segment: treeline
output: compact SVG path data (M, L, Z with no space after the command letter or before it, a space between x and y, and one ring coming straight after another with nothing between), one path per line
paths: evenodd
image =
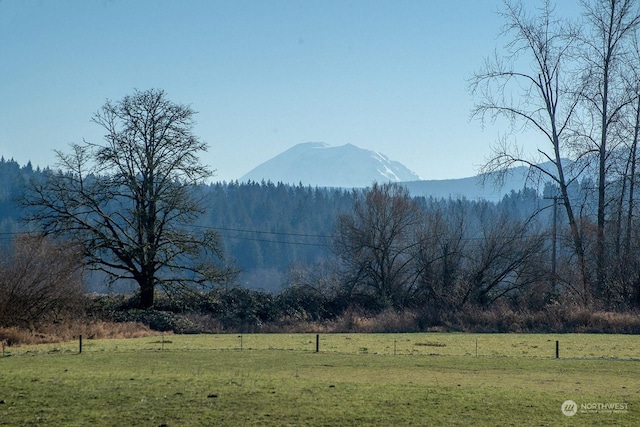
M245 183L232 182L211 184L197 189L203 194L208 210L198 225L214 228L222 237L224 250L231 261L241 270L240 280L244 286L273 291L280 290L284 275L291 265L311 263L328 255L332 241L337 213L349 211L353 202L353 194L347 190L316 188L301 185L295 186L269 182L251 182Z
M183 295L174 302L162 298L153 312L134 311L135 294L114 299L94 298L86 310L108 320L141 321L159 327L192 330L254 329L274 322L334 322L350 313L375 314L408 311L425 327L465 323L468 330L472 320L459 318L462 313L493 313L506 310L512 313L542 313L562 309L625 311L636 309L640 298L637 261L624 268L611 261L606 295L596 287L585 287L575 261L569 224L550 185L541 196L529 188L506 195L500 202L413 197L400 185L378 185L355 191L275 184L270 182L204 184L194 189L207 203L206 213L195 226L216 230L223 239L223 251L241 272L237 281L200 294L199 304ZM42 171L1 159L0 163L1 189L0 235L5 247L23 232L19 199L29 180L36 179ZM581 201L585 216L580 220L586 237L594 201L588 180L571 187L571 199ZM29 256L40 244L17 239L21 263L46 258ZM175 323L187 315L219 326L205 327L198 323ZM611 260L616 256L616 224L611 222ZM85 291L114 291L85 283ZM640 250L633 242L629 251L639 260ZM39 276L41 288L47 290L50 283ZM77 293L68 301L78 308ZM5 278L14 267L5 263ZM60 294L53 292L53 306ZM586 248L595 248L585 238Z
M240 272L238 283L245 287L276 292L281 290L291 269L326 261L333 256L336 233L336 222L339 215L350 212L360 192L341 189L316 188L302 185L294 186L270 182L218 183L200 186L194 190L205 203L206 213L196 222L195 227L214 230L221 236L223 253ZM43 171L34 168L29 164L21 166L14 161L1 158L0 163L0 241L7 243L20 232L27 231L19 220L23 213L20 202L29 181L39 179ZM512 218L525 218L550 201L539 199L531 189L506 196L498 205L484 201L435 199L422 197L417 199L424 210L473 210L483 206L491 206ZM96 292L107 291L95 277L88 285L88 290ZM129 289L124 286L115 289Z
M284 275L292 264L304 264L325 257L330 248L337 214L349 210L353 202L353 192L340 189L313 188L309 186L293 186L268 182L226 183L219 182L194 188L198 198L203 200L206 211L191 227L212 230L220 234L224 256L240 271L239 282L242 286L272 291L280 291ZM31 164L21 166L13 160L0 158L0 243L9 244L14 236L22 232L28 231L20 220L24 213L20 203L30 180L41 180L42 170L32 168ZM110 290L103 287L98 276L94 276L87 284L87 289L94 292L104 292ZM128 285L112 287L116 290L128 290Z
M30 162L25 166L21 166L13 159L7 161L4 157L0 157L0 241L5 242L10 241L12 233L16 233L23 230L19 222L21 211L18 202L27 187L27 183L38 174L40 170L34 170Z

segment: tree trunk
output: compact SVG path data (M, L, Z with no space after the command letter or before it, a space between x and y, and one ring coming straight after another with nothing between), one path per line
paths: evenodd
M152 307L154 303L154 293L155 287L153 283L153 277L144 280L139 282L140 288L140 299L139 308L144 309L148 309Z

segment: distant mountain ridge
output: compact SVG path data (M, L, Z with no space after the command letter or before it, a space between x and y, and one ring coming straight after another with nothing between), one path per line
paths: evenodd
M348 144L341 146L333 146L320 142L309 142L296 145L253 169L240 178L242 182L267 180L295 185L299 184L323 187L360 188L369 186L374 182L400 182L421 180L419 176L399 162L391 160L383 154L370 150L363 149L352 144Z
M536 189L540 194L544 187L544 182L535 183L528 179L529 175L529 168L525 166L518 166L510 169L500 184L496 180L491 174L483 174L464 178L437 180L425 180L405 182L402 183L409 191L414 196L420 196L449 199L458 199L462 198L471 199L481 199L498 202L504 195L508 194L512 191L519 191L527 187Z
M317 187L354 188L362 188L370 186L374 181L380 183L393 182L405 185L412 195L438 198L453 199L464 198L497 201L510 192L522 190L526 185L531 187L532 183L527 182L529 168L524 166L512 168L501 185L497 186L490 175L478 175L464 178L437 180L421 180L419 176L399 162L390 160L386 155L371 150L363 149L351 144L335 147L319 141L298 144L256 167L242 177L241 182L252 181L256 182L267 181L296 185L300 183ZM539 183L537 188L540 192L544 183Z

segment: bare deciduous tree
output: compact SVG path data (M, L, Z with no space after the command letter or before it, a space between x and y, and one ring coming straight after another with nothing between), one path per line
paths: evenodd
M410 197L407 189L396 184L375 184L357 196L352 212L338 216L335 249L344 266L345 282L351 296L370 296L380 308L392 307L397 308L404 307L415 290L416 284L415 268L412 263L418 241L416 235L421 216L421 211L415 200Z
M23 235L14 239L11 249L1 254L0 275L0 326L18 326L32 329L45 322L55 320L67 313L79 312L83 296L82 283L80 275L81 261L79 245L58 245L42 237Z
M548 276L546 268L542 267L543 261L544 236L534 230L529 221L522 222L512 219L491 218L482 220L481 235L468 246L464 271L462 304L470 303L486 308L498 299L514 291L544 280Z
M420 291L420 295L429 308L437 310L445 310L455 308L457 304L457 297L458 285L462 275L463 262L468 241L465 237L466 215L460 203L452 206L446 211L439 210L425 216L420 232L415 262L418 275L418 284Z
M194 220L204 212L203 201L195 198L194 186L212 175L212 171L200 163L198 153L207 149L207 145L192 133L194 113L190 107L169 101L162 90L138 91L116 103L109 101L93 116L93 122L105 129L106 135L102 144L88 143L73 145L70 155L57 151L61 173L48 173L43 182L35 182L24 202L29 209L28 220L46 233L81 242L89 266L107 273L113 280L126 279L135 281L139 288L141 309L153 306L155 288L160 286L169 291L188 290L194 283L205 285L228 279L232 273L222 262L221 246L216 233L193 228Z
M622 122L622 116L632 111L631 105L634 99L634 93L625 82L625 75L628 71L627 65L633 51L632 47L636 29L640 23L640 12L636 0L582 0L581 3L587 23L585 33L580 37L581 45L579 60L583 70L580 98L583 107L578 115L580 126L576 128L585 144L584 153L595 153L597 168L597 196L596 277L596 287L601 295L608 294L605 273L605 228L607 216L607 206L611 200L607 196L607 185L617 179L612 168L615 152L620 151L624 141L617 137L621 133L614 128Z
M509 37L504 54L487 60L482 70L474 74L470 82L470 89L478 100L473 110L473 116L482 119L504 118L511 121L514 130L533 129L540 135L543 142L536 147L537 155L528 150L505 141L495 148L492 156L483 168L483 172L505 172L513 165L526 165L557 185L569 223L574 250L578 258L585 299L589 294L588 290L590 282L585 256L585 249L579 223L569 193L569 187L578 180L585 166L583 162L574 162L579 167L568 170L564 163L565 158L581 159L572 150L572 123L575 118L580 90L576 88L576 73L572 51L578 40L578 34L571 24L555 17L553 8L549 0L543 1L538 16L531 16L521 1L505 0L502 15L505 20L504 36ZM551 168L542 167L542 162L550 162Z
M633 42L631 58L627 65L625 74L626 86L633 99L627 113L621 116L619 127L624 148L621 152L621 157L625 157L623 161L621 184L618 192L617 215L615 235L615 273L612 281L620 286L618 292L627 304L640 305L640 271L638 267L640 260L640 253L637 246L637 217L638 203L637 196L638 174L638 146L640 139L640 71L636 65L640 60L640 41L637 36Z

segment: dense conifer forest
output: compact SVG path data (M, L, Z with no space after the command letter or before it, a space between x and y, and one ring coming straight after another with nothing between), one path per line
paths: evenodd
M248 330L297 330L311 327L308 322L320 322L326 330L361 330L363 324L371 325L366 330L422 330L433 328L491 331L560 331L593 330L620 332L637 331L634 315L640 295L640 282L634 262L639 256L626 259L632 261L620 266L615 249L620 244L614 237L610 241L609 285L605 291L580 281L567 222L550 185L542 196L530 188L512 192L499 201L413 197L400 185L384 184L357 190L316 188L268 182L219 182L198 186L192 190L206 202L206 211L192 227L214 230L221 238L224 255L238 273L235 279L200 292L202 298L184 294L161 296L151 310L136 310L136 288L123 283L107 287L98 276L86 275L81 284L84 294L94 295L87 313L95 318L117 321L140 321L156 329L182 332ZM42 178L43 170L2 158L0 162L0 238L3 250L10 252L12 246L43 249L32 257L45 256L52 245L22 239L33 234L21 220L25 208L20 204L30 181ZM587 237L589 225L586 215L594 207L588 180L572 187L572 197L581 204L585 217L582 223ZM73 248L55 251L55 257L73 253ZM628 254L638 254L635 243L629 242ZM363 316L378 319L370 323L363 323ZM620 313L602 317L603 311Z
M286 275L292 268L316 263L332 255L332 247L335 237L337 217L350 211L360 190L319 188L301 185L295 186L262 181L241 183L235 182L218 182L201 186L194 190L206 201L207 211L198 221L197 226L215 230L222 238L225 255L241 273L238 284L246 287L278 292L285 284ZM13 160L1 158L0 165L0 237L5 243L18 233L27 231L21 220L23 209L19 203L30 180L37 179L42 172L39 168L34 169L30 163L22 166ZM498 204L480 200L451 200L420 197L416 199L424 210L479 211L499 211L511 218L523 220L550 203L539 198L531 189L508 195ZM548 212L541 212L537 221L548 222L549 218ZM94 283L91 288L95 290L100 289Z

